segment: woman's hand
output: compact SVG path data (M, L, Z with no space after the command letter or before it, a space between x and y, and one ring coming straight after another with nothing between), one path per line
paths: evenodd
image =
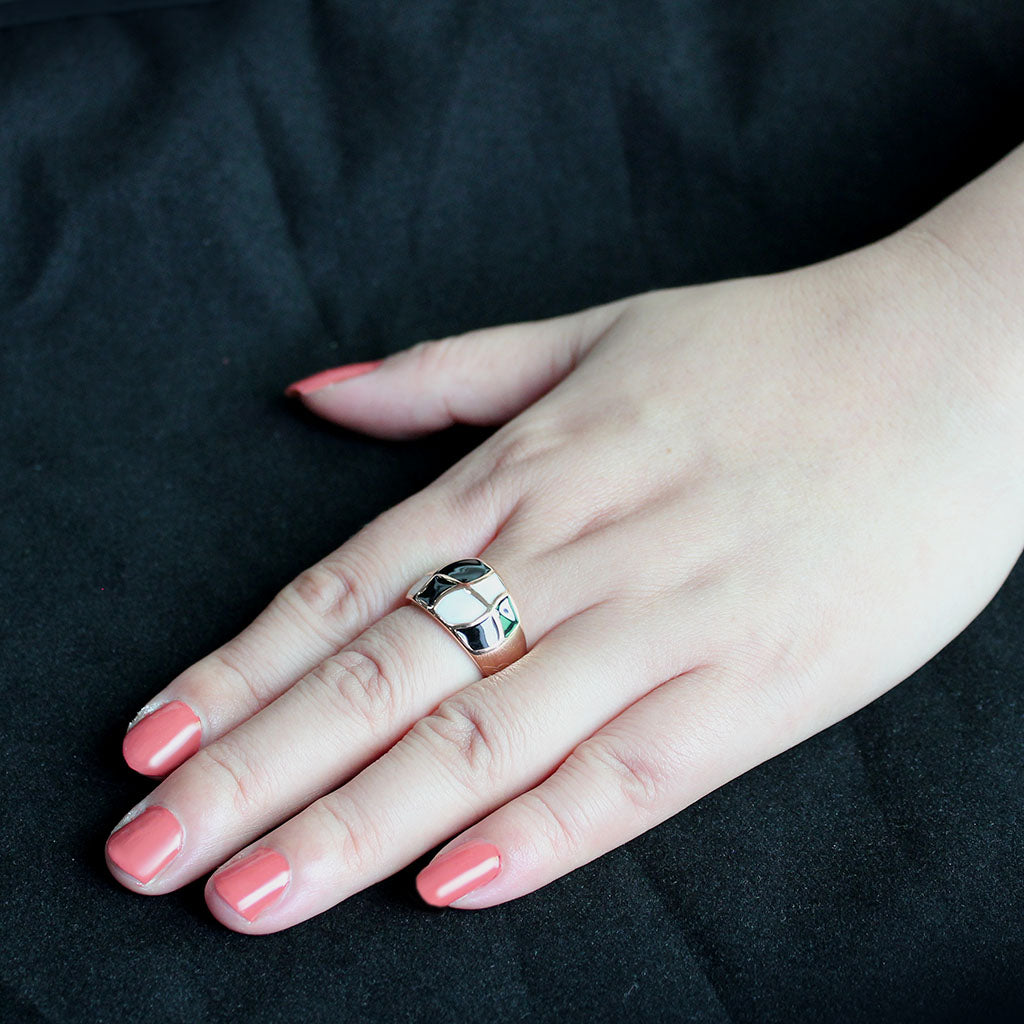
M417 880L427 901L482 909L530 892L645 831L729 780L865 705L928 660L977 615L1004 581L1024 545L1020 331L1024 314L968 260L960 261L928 228L915 228L841 258L785 274L656 291L552 320L498 327L413 347L350 379L302 395L309 408L332 420L378 436L411 437L458 422L505 425L433 484L385 513L286 587L248 629L170 682L125 740L129 762L151 775L170 773L107 843L114 876L134 891L163 894L214 870L205 894L215 917L238 932L273 932L316 915L451 840ZM453 559L478 555L496 567L519 608L530 651L508 669L486 678L448 632L402 598L412 582Z

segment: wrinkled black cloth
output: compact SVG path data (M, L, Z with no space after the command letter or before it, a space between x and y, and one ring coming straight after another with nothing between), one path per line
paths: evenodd
M1024 1014L1024 853L1021 836L1024 577L1019 566L976 621L911 678L869 707L707 797L634 841L528 896L485 912L434 911L418 901L412 879L430 856L293 930L254 939L225 930L206 913L201 880L171 895L146 899L120 888L102 862L106 833L151 786L123 765L119 743L132 714L174 675L245 625L286 581L475 446L488 432L461 428L411 443L378 442L321 423L281 396L285 383L311 372L477 326L556 315L644 290L806 264L894 231L1024 139L1024 8L1008 1L606 0L583 4L478 0L227 0L213 4L61 19L0 31L0 351L2 361L3 781L2 1009L11 1021L608 1021L792 1022L1020 1020Z
M0 0L0 28L37 22L115 12L124 12L159 7L178 7L194 4L220 2L220 0Z

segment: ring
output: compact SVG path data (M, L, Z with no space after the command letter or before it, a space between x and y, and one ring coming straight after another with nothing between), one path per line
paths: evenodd
M422 578L406 593L406 600L425 610L459 640L464 649L473 657L484 676L498 672L526 653L526 643L518 612L501 579L491 566L476 558L467 558L452 562Z

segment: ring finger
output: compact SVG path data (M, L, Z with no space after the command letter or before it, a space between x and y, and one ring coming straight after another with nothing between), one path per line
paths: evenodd
M511 667L453 693L351 781L317 801L224 866L207 884L207 901L214 915L229 928L263 934L288 927L323 911L411 862L430 848L541 781L583 740L655 685L660 667L654 664L647 636L621 637L621 601L595 603L564 622Z
M107 842L107 859L113 873L124 885L142 892L160 893L172 890L216 866L244 844L356 774L453 692L480 678L480 672L455 639L420 609L405 605L385 616L336 654L326 659L268 706L198 752L161 783L126 818ZM555 593L549 581L570 578L561 563L569 558L564 550L526 560L503 551L499 539L482 556L492 560L512 594L527 594L526 607L520 606L530 643L578 609L582 595ZM505 564L517 565L513 576L503 575Z

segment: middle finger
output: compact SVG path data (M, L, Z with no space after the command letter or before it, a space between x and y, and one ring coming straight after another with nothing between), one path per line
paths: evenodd
M161 783L123 821L107 841L107 860L116 878L129 888L152 894L173 890L216 866L246 843L351 777L376 758L450 694L481 677L475 663L448 632L421 610L404 604L374 624L336 654L328 658L261 711L198 752ZM577 610L582 595L552 593L549 580L570 579L559 567L568 556L563 549L527 560L517 559L496 540L485 553L519 605L530 644ZM511 577L503 566L516 565Z
M620 603L612 600L595 603L558 627L513 665L450 696L348 784L321 798L213 875L206 887L207 904L218 919L232 929L249 933L267 933L299 923L402 868L419 855L537 783L557 767L577 745L656 684L655 658L649 657L649 638L637 631L623 638Z

